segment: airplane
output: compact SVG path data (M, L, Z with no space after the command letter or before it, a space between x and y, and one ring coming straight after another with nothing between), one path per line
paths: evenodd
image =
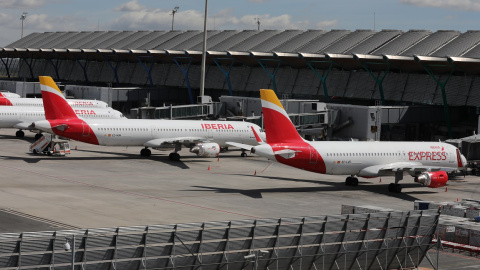
M404 174L408 174L414 177L414 181L424 186L435 188L445 186L448 180L448 172L465 169L466 159L455 146L440 142L390 142L368 141L306 141L300 136L273 90L262 89L260 92L267 143L263 143L257 138L259 145L250 146L236 142L228 142L229 145L251 150L251 152L289 166L317 173L335 175L348 175L345 185L358 186L358 177L370 178L395 175L395 183L391 183L388 187L390 192L401 193L402 187L398 182L403 179Z
M43 103L42 99L38 98L22 98L15 94L10 93L8 94L4 93L0 93L0 106L29 106L42 107ZM91 108L107 108L109 107L107 103L103 101L97 100L75 99L67 99L67 101L72 107Z
M51 77L45 76L39 76L46 118L46 120L31 123L34 128L63 137L96 145L113 146L141 146L145 147L140 151L141 156L150 156L152 151L148 148L159 149L170 149L174 148L174 152L170 153L169 159L173 161L181 160L178 152L183 146L189 147L190 151L202 157L217 157L221 147L229 146L225 142L234 140L249 144L256 144L257 140L252 132L253 129L259 134L264 135L259 126L250 122L228 121L184 120L160 120L138 119L79 119L69 105ZM243 149L242 156L246 155Z
M38 131L30 127L31 123L36 121L45 120L45 112L43 107L7 106L0 106L0 128L14 128L19 129L15 135L20 138L24 137L24 133L23 130ZM120 112L111 108L96 108L73 108L74 112L81 118L108 119L125 118L125 116ZM42 136L38 132L34 139L38 139Z

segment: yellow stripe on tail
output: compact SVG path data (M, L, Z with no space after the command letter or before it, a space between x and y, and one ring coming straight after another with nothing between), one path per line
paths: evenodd
M276 95L274 91L270 89L260 89L260 93L261 99L272 103L278 106L283 109L284 109L282 105Z

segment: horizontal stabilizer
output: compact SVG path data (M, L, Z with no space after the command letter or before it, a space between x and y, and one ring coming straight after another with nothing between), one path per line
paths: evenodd
M226 142L226 144L242 149L248 150L252 150L251 149L253 146L245 144L233 142Z
M60 125L52 126L52 129L56 129L62 131L64 131L68 129L68 125L66 124L62 124Z
M289 149L283 149L285 150L280 150L273 153L276 155L278 155L286 159L294 158L296 153L302 151L297 151Z

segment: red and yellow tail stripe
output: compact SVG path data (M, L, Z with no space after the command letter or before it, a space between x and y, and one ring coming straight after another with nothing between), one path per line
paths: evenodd
M274 91L269 89L261 89L260 92L262 106L262 110L264 115L264 123L266 134L268 144L275 143L283 143L292 142L303 141L303 140L297 131L279 100Z
M39 76L40 83L40 87L42 92L43 103L45 112L45 116L47 120L63 119L67 119L71 118L75 119L78 118L74 111L68 103L56 84L51 77L47 76Z

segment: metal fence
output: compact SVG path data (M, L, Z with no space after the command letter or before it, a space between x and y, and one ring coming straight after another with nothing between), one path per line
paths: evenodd
M424 211L392 212L295 218L267 219L144 226L40 232L0 234L0 268L4 269L230 269L397 269L418 266L431 246L431 241L438 222L439 215L438 211ZM65 242L69 242L70 250L65 250Z

